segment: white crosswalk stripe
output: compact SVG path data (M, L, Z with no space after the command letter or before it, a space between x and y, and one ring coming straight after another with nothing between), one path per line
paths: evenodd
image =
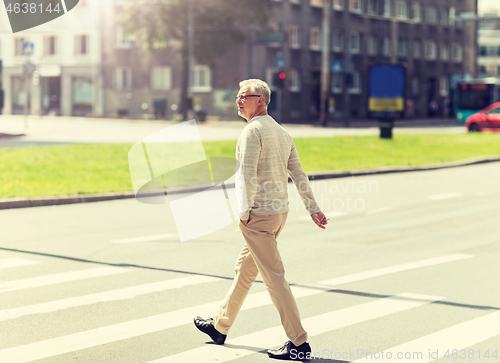
M496 312L459 324L450 327L389 349L384 349L384 354L387 358L388 355L399 362L417 362L426 363L444 357L447 352L450 359L453 350L459 351L493 337L500 335L500 312ZM375 354L355 361L356 363L369 362L374 360ZM467 357L462 361L468 361Z
M401 294L394 297L387 298L323 314L301 320L310 337L366 321L378 318L424 305L443 298L414 294ZM212 344L150 362L151 363L172 363L195 362L200 363L225 362L255 353L255 350L222 347ZM228 341L231 345L243 345L262 348L283 344L283 328L279 326L260 331Z
M19 363L45 358L74 351L134 337L163 330L190 323L194 316L212 313L219 308L220 302L216 301L167 313L95 329L26 345L0 350L0 362ZM272 303L266 291L248 296L241 310L268 305ZM324 292L318 289L298 288L291 288L296 297L310 296Z
M335 278L318 282L318 284L336 286L342 284L359 281L367 279L386 275L398 272L406 271L418 268L427 267L450 262L471 258L473 257L473 255L461 254L454 254L440 257L397 265L388 267L354 274L337 278Z
M53 274L37 277L11 281L4 282L0 283L0 293L8 292L57 284L67 282L72 282L89 278L106 276L119 274L132 271L128 269L115 267L99 267L97 268L87 269Z
M12 319L32 314L48 313L73 307L83 306L101 302L106 302L136 298L138 296L156 292L179 288L186 286L211 282L220 281L220 279L214 277L200 276L190 276L182 278L140 285L93 294L32 305L0 311L0 321Z
M220 301L214 301L169 312L110 325L104 321L100 327L69 334L63 330L54 338L9 347L0 351L0 362L24 363L88 349L97 349L104 345L171 329L192 323L192 318L197 315L205 316L212 315L220 307ZM305 318L301 320L310 338L374 319L384 319L396 313L412 314L413 309L420 308L432 302L444 299L443 297L408 293L402 293L391 297L377 298L373 301L340 309ZM419 360L398 358L402 362L430 362L444 356L446 350L463 349L491 338L500 335L500 312L486 315L418 338L392 348L383 349L385 354L390 353L394 358L398 352L423 352ZM110 303L133 299L148 294L202 284L220 282L221 278L196 275L149 283L19 307L0 311L0 322L37 314L56 313L69 308L79 308L97 303ZM226 362L252 355L261 350L280 345L284 342L284 333L281 325L237 337L228 336L225 346L209 344L151 361L150 363L193 362ZM368 271L321 281L310 287L291 286L296 299L322 298L317 297L336 288L330 287L415 269L469 259L472 255L454 254ZM27 289L63 283L72 283L91 278L118 275L135 270L115 267L101 267L60 273L0 283L0 293ZM259 308L272 304L267 291L248 295L241 310ZM2 259L0 266L23 267L39 262L19 259ZM373 361L374 357L366 357L355 362ZM429 355L438 351L438 355ZM193 334L201 334L195 330Z
M16 258L9 258L7 259L0 259L0 269L4 269L8 268L19 267L36 264L40 263L37 261L24 259Z

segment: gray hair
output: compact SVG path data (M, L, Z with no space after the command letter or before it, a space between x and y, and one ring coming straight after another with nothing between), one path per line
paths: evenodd
M245 86L249 86L251 91L257 94L262 96L266 105L269 105L270 101L271 93L270 89L267 83L259 79L250 79L248 80L244 80L239 83L239 87L241 88Z

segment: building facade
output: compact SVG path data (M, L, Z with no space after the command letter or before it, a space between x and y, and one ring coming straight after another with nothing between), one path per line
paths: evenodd
M30 108L33 113L56 109L63 115L89 114L110 117L155 118L176 118L179 109L182 69L179 45L171 41L165 50L160 46L147 54L142 45L131 41L119 24L118 18L125 0L100 2L87 0L89 4L76 9L60 19L37 28L37 33L24 32L17 35L2 33L0 37L1 56L4 61L3 87L6 91L5 113L19 113L23 104L22 64L26 59L16 54L20 36L28 36L35 41L35 61L42 79L39 86L34 86ZM475 22L458 22L456 18L462 12L477 12L477 0L333 0L329 0L331 6L328 54L329 62L328 117L335 122L367 118L368 69L371 65L383 63L402 64L406 69L406 97L412 109L408 116L425 117L429 115L429 106L434 100L439 106L448 97L451 83L464 75L476 76L477 26ZM240 79L263 78L272 86L273 91L270 113L284 123L313 123L318 121L320 108L321 70L323 49L322 40L323 0L272 0L273 11L266 34L251 34L245 42L237 45L210 65L194 63L191 88L194 109L222 119L236 119L235 97ZM280 92L272 85L273 74L280 65L287 76ZM53 39L49 33L61 29Z
M100 2L85 0L81 0L76 8L64 15L50 22L37 27L13 34L10 27L6 12L0 12L0 57L3 63L2 84L5 94L3 114L22 114L27 101L29 114L48 114L72 116L102 115L104 100L102 90L101 63L102 39ZM30 42L35 50L31 56L23 56L23 45ZM28 73L23 72L25 67L29 69Z
M424 117L429 115L428 105L434 100L440 105L449 96L450 82L455 77L475 74L476 38L476 26L474 22L468 23L455 21L461 12L477 12L476 0L443 0L438 2L431 0L406 1L400 0L332 0L329 60L336 66L331 70L329 92L331 114L330 119L347 120L367 117L367 102L368 70L371 65L383 63L400 64L406 66L406 96L413 108L412 117ZM289 76L283 96L284 111L283 120L293 122L315 121L320 107L321 51L323 0L273 0L275 11L270 27L284 34L284 41L280 44L268 44L258 68L266 68L266 73L254 74L270 80L275 56L282 53L287 61L285 70Z
M479 24L478 37L478 44L479 52L477 61L478 65L478 77L500 77L500 20L498 19L500 15L496 13L492 13L490 14L484 14L484 17L496 17L496 19L486 20L481 20Z

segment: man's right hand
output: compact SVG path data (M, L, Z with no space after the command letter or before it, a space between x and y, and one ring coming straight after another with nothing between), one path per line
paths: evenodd
M327 225L329 218L325 216L322 212L317 212L319 213L315 213L311 214L311 217L314 222L321 228L323 229L327 228L324 226Z

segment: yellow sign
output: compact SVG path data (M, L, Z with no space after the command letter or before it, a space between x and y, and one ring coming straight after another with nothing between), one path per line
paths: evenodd
M369 111L373 112L388 111L404 111L404 98L369 98Z

